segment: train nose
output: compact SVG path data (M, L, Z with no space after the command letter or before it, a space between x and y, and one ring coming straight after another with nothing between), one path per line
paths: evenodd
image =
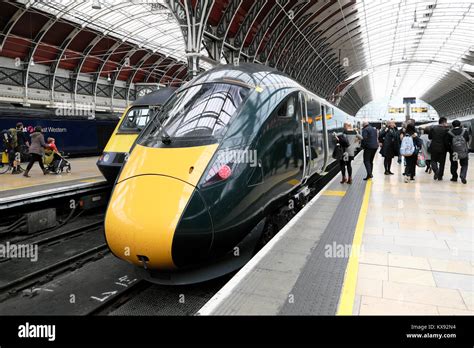
M108 245L114 254L118 257L144 267L151 269L172 270L182 266L174 261L174 254L180 255L179 259L183 258L181 251L199 248L200 254L208 252L212 242L212 224L204 203L193 185L186 182L172 177L161 175L139 175L124 180L117 184L110 201L105 220L105 232ZM186 227L198 221L200 233L188 235L190 229ZM182 241L186 240L185 248L176 248L176 244L183 246ZM177 234L177 225L181 226ZM199 218L195 221L196 213Z

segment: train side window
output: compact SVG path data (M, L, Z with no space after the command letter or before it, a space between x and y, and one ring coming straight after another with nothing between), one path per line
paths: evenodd
M277 113L278 117L283 118L293 118L295 115L296 99L294 95L291 95L285 102L281 104L277 111Z

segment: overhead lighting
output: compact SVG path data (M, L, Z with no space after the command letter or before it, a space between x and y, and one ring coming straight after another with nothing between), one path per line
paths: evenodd
M30 66L35 66L35 63L33 57L30 62Z
M110 82L111 82L111 78L110 74L108 74L107 81Z
M92 5L92 9L94 9L98 10L102 9L102 7L100 1L101 0L93 0Z

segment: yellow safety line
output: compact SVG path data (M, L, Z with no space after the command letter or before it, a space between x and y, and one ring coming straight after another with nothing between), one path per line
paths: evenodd
M331 196L341 196L339 197L345 196L346 192L346 191L327 190L322 192L322 195Z
M366 186L362 204L357 223L352 245L351 252L346 270L343 286L338 307L337 315L352 315L358 275L359 256L364 228L368 209L368 205L370 197L372 182L370 179Z

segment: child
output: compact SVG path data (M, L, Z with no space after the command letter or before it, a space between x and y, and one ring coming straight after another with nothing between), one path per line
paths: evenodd
M59 152L55 144L55 139L51 137L50 136L47 140L48 146L50 149L57 153L59 153Z

